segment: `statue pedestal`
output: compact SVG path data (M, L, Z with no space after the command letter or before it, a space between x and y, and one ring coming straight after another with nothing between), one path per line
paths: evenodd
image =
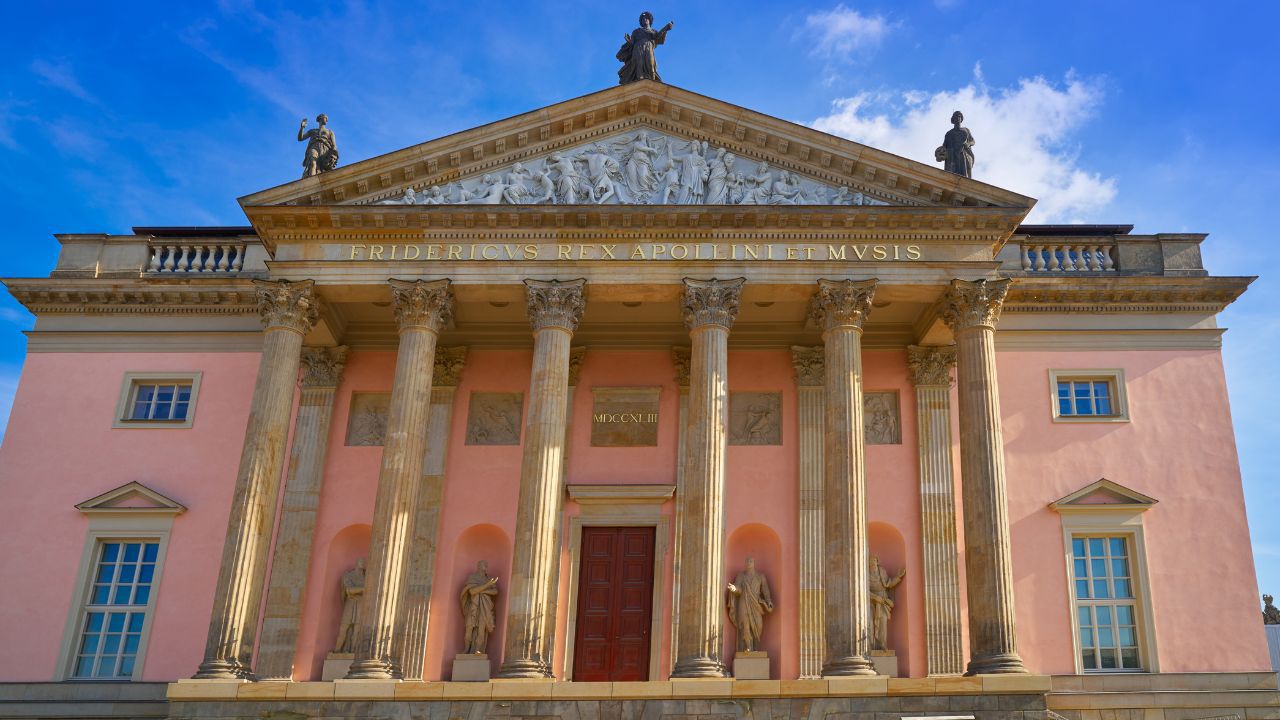
M770 662L767 653L763 651L741 651L736 653L733 664L733 675L736 680L770 680Z
M330 652L326 657L322 669L321 681L330 681L344 678L354 660L354 653L342 653Z
M872 662L875 670L878 675L893 677L898 677L898 661L895 650L873 650L868 653L868 657Z
M490 662L487 654L457 654L454 661L451 679L454 682L487 682L490 678Z

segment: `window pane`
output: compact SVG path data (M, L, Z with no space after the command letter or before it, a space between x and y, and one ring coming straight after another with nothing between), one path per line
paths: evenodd
M1089 384L1084 382L1080 382L1078 383L1072 383L1074 391L1074 396L1078 399L1087 399L1089 396Z
M1082 578L1087 577L1087 565L1085 559L1076 559L1073 564L1074 570L1074 574L1076 578Z
M130 585L122 585L116 587L112 605L130 605L132 586Z
M128 625L128 631L132 633L137 633L141 632L145 616L145 614L141 612L136 612L131 614Z
M1136 624L1134 618L1133 606L1122 605L1115 608L1117 623L1121 625L1132 625Z
M140 637L138 634L131 634L126 635L124 647L124 654L131 655L136 654L138 648Z
M132 420L144 420L149 419L150 407L151 409L150 403L141 401L138 401L133 404L132 410L128 418Z
M1078 558L1081 558L1085 556L1085 541L1080 538L1073 538L1072 543L1073 555Z
M1067 382L1058 382L1057 387L1057 396L1060 398L1066 398L1070 397L1070 384Z
M129 564L120 566L119 578L118 582L123 583L132 583L137 569L136 565Z
M1103 381L1093 382L1093 390L1095 397L1101 399L1110 397L1110 383Z
M1119 598L1127 599L1133 597L1130 580L1118 580L1114 582L1114 597Z
M158 543L147 543L144 549L143 558L144 562L155 562L158 554Z
M135 656L125 656L121 661L119 676L122 677L131 677L133 673L133 669L135 664Z
M1088 538L1089 554L1095 556L1100 556L1104 554L1105 543L1103 538Z
M90 633L85 635L80 650L80 654L94 654L97 649L100 636L99 635Z
M110 595L110 585L97 585L94 589L90 602L90 604L100 605L108 603Z
M102 583L110 583L113 577L115 568L115 564L105 564L105 563L100 566L97 578L97 582Z
M1106 561L1102 559L1093 559L1091 562L1092 576L1096 578L1103 578L1107 577ZM130 572L130 577L133 575Z
M1082 647L1090 648L1094 647L1094 634L1092 629L1082 629L1080 632L1080 642Z
M1112 614L1110 606L1100 606L1095 608L1097 620L1097 625L1102 626L1110 626L1112 621Z
M1097 669L1097 661L1093 650L1082 650L1081 664L1083 669Z
M148 563L140 566L138 577L138 582L142 584L147 584L152 582L154 571L154 564Z
M90 677L92 672L93 662L93 657L80 657L77 661L75 669L73 673L75 677Z
M137 386L136 396L135 397L138 402L143 403L149 403L153 400L155 393L155 386L153 385L142 384Z
M1115 414L1112 410L1111 401L1106 398L1101 398L1096 400L1097 415L1110 415Z
M1078 580L1076 583L1076 592L1077 598L1084 599L1090 598L1089 589L1089 585L1087 580Z
M1075 402L1075 414L1080 415L1088 415L1092 414L1092 404L1090 400L1086 398L1077 398Z
M191 386L179 386L176 399L181 402L189 402L191 393Z
M111 543L103 543L103 549L101 561L105 563L115 562L118 557L120 547L120 543L111 542Z
M1059 399L1059 415L1067 416L1072 415L1072 402L1068 399Z
M1120 557L1127 556L1127 545L1124 538L1120 537L1110 538L1110 551L1112 555Z
M1137 645L1136 640L1136 633L1134 628L1130 627L1120 627L1118 631L1119 641L1119 645L1122 647L1134 647Z
M114 670L114 657L110 658L103 658L98 663L95 677L112 677Z
M100 612L88 613L86 628L88 632L100 632L103 626L104 614Z
M1097 634L1099 647L1106 648L1115 646L1113 630L1108 626L1098 627Z
M1082 606L1078 608L1078 620L1081 626L1086 626L1092 625L1092 612L1090 607L1086 606Z
M145 585L137 587L132 604L137 605L145 605L149 600L150 587Z
M1121 650L1122 667L1129 669L1140 669L1140 664L1138 655L1138 651L1135 647Z
M1093 580L1093 596L1096 598L1109 598L1110 594L1107 580ZM1099 615L1101 615L1102 608L1099 608Z
M1130 575L1127 560L1122 558L1112 560L1112 575L1116 577L1127 577Z
M171 403L174 399L176 387L172 385L166 385L164 386L157 386L156 391L156 399L157 403Z
M119 634L107 634L104 639L102 653L105 656L109 655L114 656L119 652L121 637Z
M176 420L182 420L186 419L188 404L184 402L182 403L175 403L169 419Z
M1101 649L1099 652L1102 669L1114 669L1117 667L1116 658L1116 651L1112 649Z

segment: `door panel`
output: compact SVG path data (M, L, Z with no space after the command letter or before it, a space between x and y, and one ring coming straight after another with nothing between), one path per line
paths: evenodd
M579 576L579 590L573 676L574 681L624 681L647 680L650 656L655 528L585 527L583 531Z

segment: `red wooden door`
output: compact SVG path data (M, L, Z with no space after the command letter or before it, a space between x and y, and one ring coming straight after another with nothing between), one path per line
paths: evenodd
M655 528L651 527L584 527L582 536L573 677L574 681L642 681L648 679L652 602Z

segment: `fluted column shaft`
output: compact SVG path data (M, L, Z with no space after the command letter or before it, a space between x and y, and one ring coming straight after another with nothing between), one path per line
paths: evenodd
M252 655L284 453L304 337L318 317L318 302L312 294L313 281L254 281L264 329L263 344L228 523L204 656L195 677L206 679L243 679L252 677Z
M799 560L799 624L800 678L817 678L821 676L825 658L824 566L827 562L827 553L824 541L824 508L823 497L824 465L823 461L825 400L824 348L820 347L792 347L792 360L797 383L799 432L799 522L800 537Z
M728 413L728 335L739 306L743 279L721 281L684 279L683 313L692 340L682 496L677 499L680 505L680 617L675 650L676 659L671 678L722 677L728 674L721 656L724 623L723 588L725 577L723 550L725 530L724 500Z
M908 367L916 391L925 601L926 644L929 675L959 675L964 668L962 643L958 561L951 433L951 368L955 362L955 347L909 347L908 352Z
M290 452L279 526L277 531L256 669L257 678L264 680L291 680L321 487L334 399L348 350L343 346L334 348L304 348L302 352L303 378Z
M552 666L558 585L560 522L563 497L565 444L569 381L570 343L584 309L583 290L585 279L565 282L526 280L530 320L534 331L534 352L524 436L519 497L504 654L498 678L552 678Z
M376 495L364 599L357 626L356 655L346 678L385 679L400 677L398 650L410 548L420 486L432 393L432 381L438 332L451 320L453 301L449 280L425 281L391 281L394 309L399 328L399 343L388 416L386 435Z
M822 675L831 676L876 674L868 658L870 622L868 553L866 527L861 348L862 325L870 309L876 281L821 281L810 312L823 331L825 370L825 424L823 500L826 559L825 632L826 656Z
M942 316L955 335L957 347L958 408L960 427L961 468L970 644L969 674L1026 672L1016 648L1012 562L1010 545L1003 444L996 370L994 329L1010 280L968 282L955 279L944 298Z

